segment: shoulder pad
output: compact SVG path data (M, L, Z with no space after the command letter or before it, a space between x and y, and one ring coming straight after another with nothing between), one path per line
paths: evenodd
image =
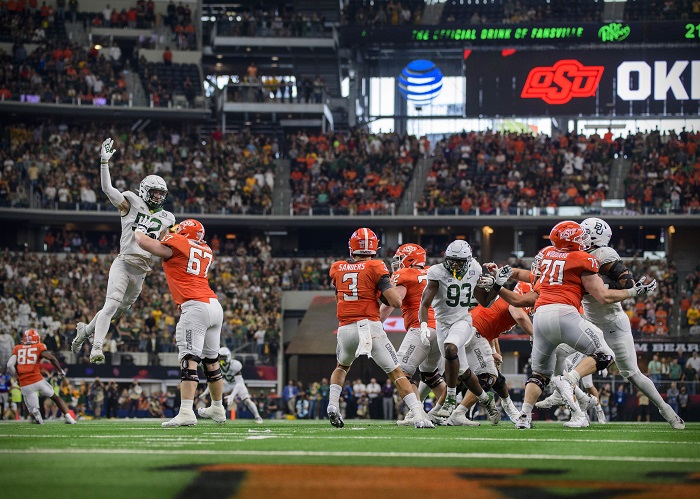
M602 266L608 263L616 261L621 259L617 252L613 248L607 247L602 247L600 248L596 248L591 254L597 258Z

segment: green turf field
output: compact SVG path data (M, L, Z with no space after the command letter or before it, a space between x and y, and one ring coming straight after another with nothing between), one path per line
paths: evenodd
M0 423L0 497L10 499L41 498L213 498L226 497L265 498L303 497L307 499L350 497L448 497L466 493L471 497L570 497L595 495L602 497L700 497L700 423L690 423L684 431L672 430L667 423L591 425L588 429L567 429L556 423L537 423L531 431L517 430L509 423L471 427L441 427L434 430L418 430L378 421L349 421L343 429L332 428L327 421L270 421L258 426L248 420L227 421L224 426L203 420L194 428L162 429L158 420L116 420L108 421L81 421L75 427L51 421L42 426L25 423Z

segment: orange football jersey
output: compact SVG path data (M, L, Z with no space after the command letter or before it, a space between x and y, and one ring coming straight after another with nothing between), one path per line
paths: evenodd
M349 261L337 261L333 263L329 272L332 282L336 289L337 307L337 315L340 327L364 319L379 321L379 307L378 300L380 292L377 286L381 277L390 273L382 260L366 260L357 262Z
M420 327L420 322L418 314L423 291L427 283L427 270L429 267L422 269L414 267L410 267L400 269L392 275L391 281L396 286L402 286L406 288L406 294L402 301L401 309L405 328L407 329ZM429 307L428 312L428 327L432 328L436 328L436 326L433 307Z
M34 344L19 344L14 347L12 354L16 356L17 360L16 368L19 378L20 386L27 386L41 381L43 378L40 371L40 362L41 354L47 349L44 343L36 343Z
M198 243L178 234L170 234L165 236L161 242L172 249L173 255L162 263L167 283L174 300L178 305L191 300L203 302L208 302L212 298L217 298L216 294L211 289L208 282L208 271L214 260L213 252L205 242Z
M582 272L598 273L599 263L597 259L585 251L561 251L550 245L542 251L543 257L540 267L541 275L537 282L539 295L536 304L536 308L548 304L567 304L580 309L584 290L581 279Z

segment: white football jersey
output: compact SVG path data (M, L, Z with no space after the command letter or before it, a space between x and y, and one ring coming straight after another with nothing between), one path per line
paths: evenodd
M609 304L601 304L589 294L585 293L582 299L582 305L584 309L585 315L590 321L597 325L602 322L613 321L618 314L626 315L620 302ZM589 252L598 259L601 266L621 259L615 250L609 247L600 247ZM607 288L611 281L610 277L600 274ZM600 328L605 332L608 331L604 328Z
M135 239L134 232L136 225L140 223L148 227L148 233L155 234L158 238L170 228L176 222L173 214L164 210L160 210L153 213L141 197L129 190L122 193L130 204L129 212L121 218L121 224L122 232L120 240L120 252L118 257L145 271L151 271L151 265L158 259L150 253L140 248Z
M466 273L461 280L455 277L441 264L431 266L428 270L427 275L429 281L437 281L439 286L432 304L436 320L446 325L450 325L460 320L469 320L471 316L469 310L479 304L472 295L482 271L479 262L472 258Z
M244 382L241 374L240 374L243 366L238 360L232 359L230 363L226 364L226 363L221 364L222 375L225 382L231 385Z

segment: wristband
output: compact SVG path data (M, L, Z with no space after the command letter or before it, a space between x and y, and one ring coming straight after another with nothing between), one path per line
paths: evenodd
M496 291L497 293L502 289L502 285L500 285L496 283L493 284L492 289Z
M104 166L108 166L109 162L108 164L108 160L107 162L101 161L101 165Z
M637 292L636 288L631 288L626 290L630 298L635 297L637 296Z

